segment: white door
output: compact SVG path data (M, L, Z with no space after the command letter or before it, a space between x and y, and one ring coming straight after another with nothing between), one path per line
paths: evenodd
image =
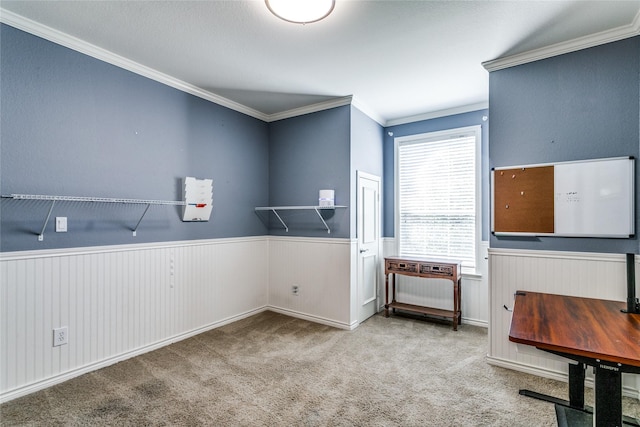
M377 312L378 304L377 294L378 284L378 270L380 255L380 232L381 228L380 219L380 177L357 171L357 186L358 190L357 211L358 261L358 286L359 322L362 322Z

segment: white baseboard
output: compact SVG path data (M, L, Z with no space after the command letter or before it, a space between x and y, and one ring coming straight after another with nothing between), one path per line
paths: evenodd
M199 334L254 315L266 311L268 307L261 307L235 316L229 317L220 321L180 334L165 339L146 346L122 353L112 357L70 370L54 376L10 390L4 393L0 394L0 404L58 384L82 375L114 364L158 349L194 336Z
M509 360L488 356L487 357L487 363L491 365L513 370L541 377L568 383L568 374L563 372L541 368L537 366L520 363ZM640 400L640 390L623 385L622 392L623 396ZM586 377L585 380L585 387L594 388L594 379Z
M524 364L505 359L487 356L487 362L491 365L505 368L521 372L546 378L564 382L568 382L568 378L567 374L559 371L545 369L536 366Z
M466 324L481 327L487 329L488 329L488 322L485 320L467 318L463 316L462 319L462 324Z
M340 329L348 330L352 330L356 328L359 324L359 322L355 321L351 324L340 322L325 318L311 315L293 310L278 307L274 306L268 306L267 310L273 311L282 314L301 319L334 327Z

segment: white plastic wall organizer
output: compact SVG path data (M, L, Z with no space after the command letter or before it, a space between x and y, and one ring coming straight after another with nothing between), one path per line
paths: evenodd
M208 221L212 211L212 179L197 179L193 177L186 177L184 180L184 189L185 203L183 211L183 221Z

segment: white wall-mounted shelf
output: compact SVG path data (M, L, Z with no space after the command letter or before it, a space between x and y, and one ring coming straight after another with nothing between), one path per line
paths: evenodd
M335 206L280 206L258 207L255 208L255 211L269 211L273 212L285 229L286 232L289 232L289 228L278 213L278 211L293 210L314 210L322 222L326 229L329 234L331 231L329 227L319 211L324 210L334 210L337 208L346 208L346 206L333 205Z
M138 204L147 205L145 209L133 230L133 236L136 237L137 229L148 210L151 205L167 205L184 206L186 202L182 201L149 200L141 199L115 198L93 197L63 196L50 195L10 194L12 195L2 195L1 198L9 198L19 200L43 200L52 202L40 233L38 237L39 242L44 240L44 232L56 202L61 201L100 203Z

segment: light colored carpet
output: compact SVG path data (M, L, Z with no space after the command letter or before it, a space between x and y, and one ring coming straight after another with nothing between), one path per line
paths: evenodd
M1 425L38 425L271 426L556 426L553 404L518 395L519 387L567 398L567 384L491 366L486 363L487 333L485 329L462 324L455 333L449 325L398 317L373 316L354 331L344 331L271 312L265 312L163 348L68 381L53 387L0 405ZM625 415L640 417L639 401L625 398Z

